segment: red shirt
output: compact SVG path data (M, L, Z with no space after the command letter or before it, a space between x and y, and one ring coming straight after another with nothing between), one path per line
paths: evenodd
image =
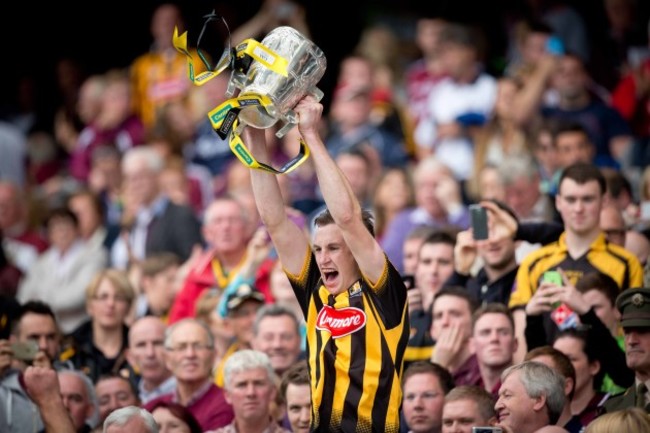
M212 288L225 289L219 285L215 276L213 266L213 260L216 260L212 252L208 252L198 259L196 264L190 271L181 290L177 295L170 311L168 321L168 325L185 318L195 316L195 305L204 290ZM257 272L255 282L255 287L266 296L267 302L271 302L272 298L270 293L269 280L270 271L273 265L273 260L269 259L262 264Z

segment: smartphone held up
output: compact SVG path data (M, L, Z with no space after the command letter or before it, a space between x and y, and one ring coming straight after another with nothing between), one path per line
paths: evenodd
M15 342L11 344L11 349L13 353L13 357L19 360L28 362L33 361L38 353L39 349L38 344L32 340L28 340L24 341Z
M476 204L469 205L472 232L474 240L488 240L488 223L487 210L480 205Z

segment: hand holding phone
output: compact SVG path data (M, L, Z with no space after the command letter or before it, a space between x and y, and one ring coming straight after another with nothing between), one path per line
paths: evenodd
M546 271L543 275L543 281L546 282L552 283L558 286L562 286L564 285L562 276L559 271Z
M560 287L564 285L562 276L559 271L546 271L543 275L543 282L548 282ZM561 303L556 301L551 307L555 309L559 307Z
M473 204L469 206L471 221L472 232L474 240L488 240L488 229L487 212L485 208L477 204Z
M33 361L39 351L38 345L35 341L31 340L21 341L12 343L11 346L14 358L23 361Z

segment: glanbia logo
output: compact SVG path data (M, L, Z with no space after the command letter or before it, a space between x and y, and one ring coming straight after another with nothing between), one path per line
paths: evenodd
M364 327L366 322L366 316L364 312L358 308L350 307L342 308L338 310L326 304L319 313L316 322L316 328L320 330L330 331L332 338L339 338L353 333Z

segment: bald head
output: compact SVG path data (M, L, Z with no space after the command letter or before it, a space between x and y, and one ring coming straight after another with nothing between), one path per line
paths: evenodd
M625 241L625 248L632 253L638 258L642 265L646 263L650 254L650 242L646 236L639 232L634 230L630 230L626 232Z
M139 370L146 390L155 388L171 376L171 372L166 367L164 359L164 342L166 326L160 318L152 316L145 316L134 322L129 331L129 345L127 355L127 359L130 364Z
M625 246L626 230L626 226L625 221L621 212L618 208L613 205L606 205L601 209L600 218L600 229L605 233L606 237L609 242L623 247Z

